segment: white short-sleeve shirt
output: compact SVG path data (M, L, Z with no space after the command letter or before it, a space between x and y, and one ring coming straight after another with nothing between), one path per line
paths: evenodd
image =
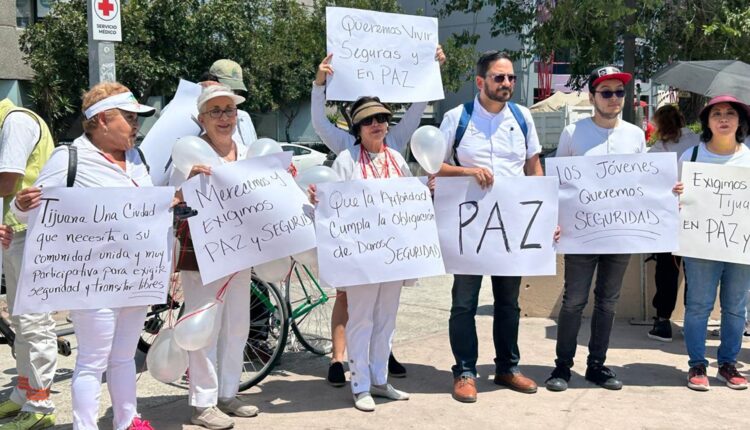
M631 154L646 152L645 133L641 128L627 122L620 120L616 126L610 129L601 127L595 124L591 118L585 118L565 127L560 137L555 157L592 155Z
M522 106L518 106L525 119L528 129L527 136L524 135L518 122L507 105L498 113L490 113L481 104L477 96L474 101L473 111L465 132L461 141L456 149L456 156L460 165L468 167L481 167L489 169L496 176L523 176L526 160L541 152L541 147L530 111ZM446 163L455 164L453 146L457 130L463 110L463 104L445 113L440 129L448 145L448 149L445 159Z
M32 116L25 112L13 112L6 116L4 123L2 125L2 132L0 136L0 172L7 172L24 175L28 159L34 149L40 138L41 130L40 126Z
M736 153L725 155L716 154L710 151L706 148L706 144L702 142L697 146L698 150L696 162L719 164L742 167L750 167L750 150L745 144L739 144ZM690 148L683 152L679 159L679 165L686 161L690 162L691 160L694 149Z

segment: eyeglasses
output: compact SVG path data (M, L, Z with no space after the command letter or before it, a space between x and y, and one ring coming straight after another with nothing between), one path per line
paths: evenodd
M623 98L625 95L625 90L619 90L613 91L609 90L606 90L602 91L595 91L595 93L599 93L604 99L609 99L615 96L618 98Z
M491 74L487 76L487 78L499 84L504 82L507 77L508 82L512 83L516 81L517 77L516 75L512 74Z
M213 119L220 119L224 114L229 118L234 118L237 114L237 108L229 108L222 110L217 108L209 111L202 112L203 114L207 114Z
M366 118L361 121L360 125L368 126L372 125L373 121L374 120L378 122L379 123L385 123L389 120L389 115L382 113L381 113Z

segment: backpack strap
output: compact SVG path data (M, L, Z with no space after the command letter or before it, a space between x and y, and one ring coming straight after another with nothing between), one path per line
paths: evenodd
M147 173L151 174L150 173L150 167L146 161L146 159L140 147L136 146L135 148L138 153L141 160L143 164L147 170ZM171 155L170 157L170 163L171 161Z
M76 178L77 170L77 159L78 161L77 152L77 148L71 144L68 145L69 158L68 162L67 179L66 187L73 187Z
M697 145L693 147L692 153L690 161L692 162L696 162L698 154L699 145Z
M524 136L525 145L528 150L528 126L526 122L525 118L523 114L519 108L515 103L509 101L507 104L509 108L515 119L519 125Z
M463 107L458 126L456 130L455 138L453 144L453 156L454 162L456 166L460 166L460 164L457 155L457 148L466 131L473 111L474 102L473 100L463 104Z

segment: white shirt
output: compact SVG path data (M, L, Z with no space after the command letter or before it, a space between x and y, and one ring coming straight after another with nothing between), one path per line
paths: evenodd
M560 137L555 157L572 156L622 154L646 153L645 134L641 128L627 122L619 120L617 125L611 129L601 127L595 124L591 118L585 118L565 127Z
M151 187L152 183L148 170L143 163L137 150L133 148L125 152L126 162L125 170L121 169L118 165L108 159L102 151L95 146L84 134L76 139L72 144L77 150L77 170L73 187ZM54 149L49 159L42 169L34 185L36 187L65 187L67 183L69 155L69 149L67 145L62 145ZM21 222L25 222L28 217L28 212L22 212L16 207L15 201L10 204L11 209Z
M745 144L739 144L738 149L735 153L726 155L721 155L713 153L706 148L706 144L701 142L698 146L698 152L696 162L710 163L715 164L720 164L743 167L750 167L750 150ZM685 161L690 162L692 157L693 149L691 148L684 151L679 159L680 165Z
M169 185L178 188L188 179L187 176L189 172L182 172L174 167L173 164L170 168L169 175ZM240 143L233 139L234 144L235 142L236 152L236 160L244 160L247 156L248 150L247 146ZM231 162L219 157L219 162L221 165L231 163Z
M311 115L313 128L326 146L336 154L353 147L356 141L355 137L348 132L337 127L330 122L325 114L325 86L317 86L313 82L311 96ZM385 141L389 147L403 154L414 132L419 126L422 116L428 104L420 101L411 105L402 118L399 123L389 128Z
M341 152L334 162L332 166L342 180L363 179L362 167L360 163L361 145L357 145ZM386 151L378 153L372 153L368 152L373 163L377 176L373 175L371 170L369 164L366 165L367 179L378 177L385 178ZM402 177L411 177L412 173L410 172L408 164L400 153L387 146L386 149L395 162L399 169ZM399 177L396 170L389 162L389 177Z
M234 133L232 137L233 141L243 144L248 147L258 139L257 134L250 116L246 111L238 110L237 115L237 124Z
M456 150L456 155L461 166L487 168L496 176L523 176L526 160L541 152L541 146L530 111L525 107L517 105L525 120L528 128L527 136L524 135L519 124L507 104L497 113L488 112L481 104L477 95L474 100L472 114L463 137ZM448 150L444 159L447 164L455 164L453 150L454 142L463 109L463 104L445 113L440 129L447 143Z
M27 113L23 112L12 112L6 116L5 121L2 125L2 132L0 136L0 172L7 172L21 174L25 174L28 159L33 151L40 138L41 132L41 128L35 119Z
M648 149L648 152L656 153L663 152L676 152L678 159L684 151L700 143L700 137L688 128L685 127L681 129L681 136L677 143L672 142L666 143L659 139L653 146Z

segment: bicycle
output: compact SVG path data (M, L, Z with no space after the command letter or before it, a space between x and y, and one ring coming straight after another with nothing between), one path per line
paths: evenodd
M295 335L295 339L307 350L319 355L325 355L331 351L330 318L336 291L328 292L322 288L311 270L298 262L294 262L289 274L284 282L284 296L275 284L263 282L253 274L251 286L251 323L244 351L244 364L239 388L241 392L261 382L276 366L288 343L288 336L290 328ZM145 354L163 325L173 326L183 312L181 292L179 289L168 295L167 303L150 307L138 347Z

